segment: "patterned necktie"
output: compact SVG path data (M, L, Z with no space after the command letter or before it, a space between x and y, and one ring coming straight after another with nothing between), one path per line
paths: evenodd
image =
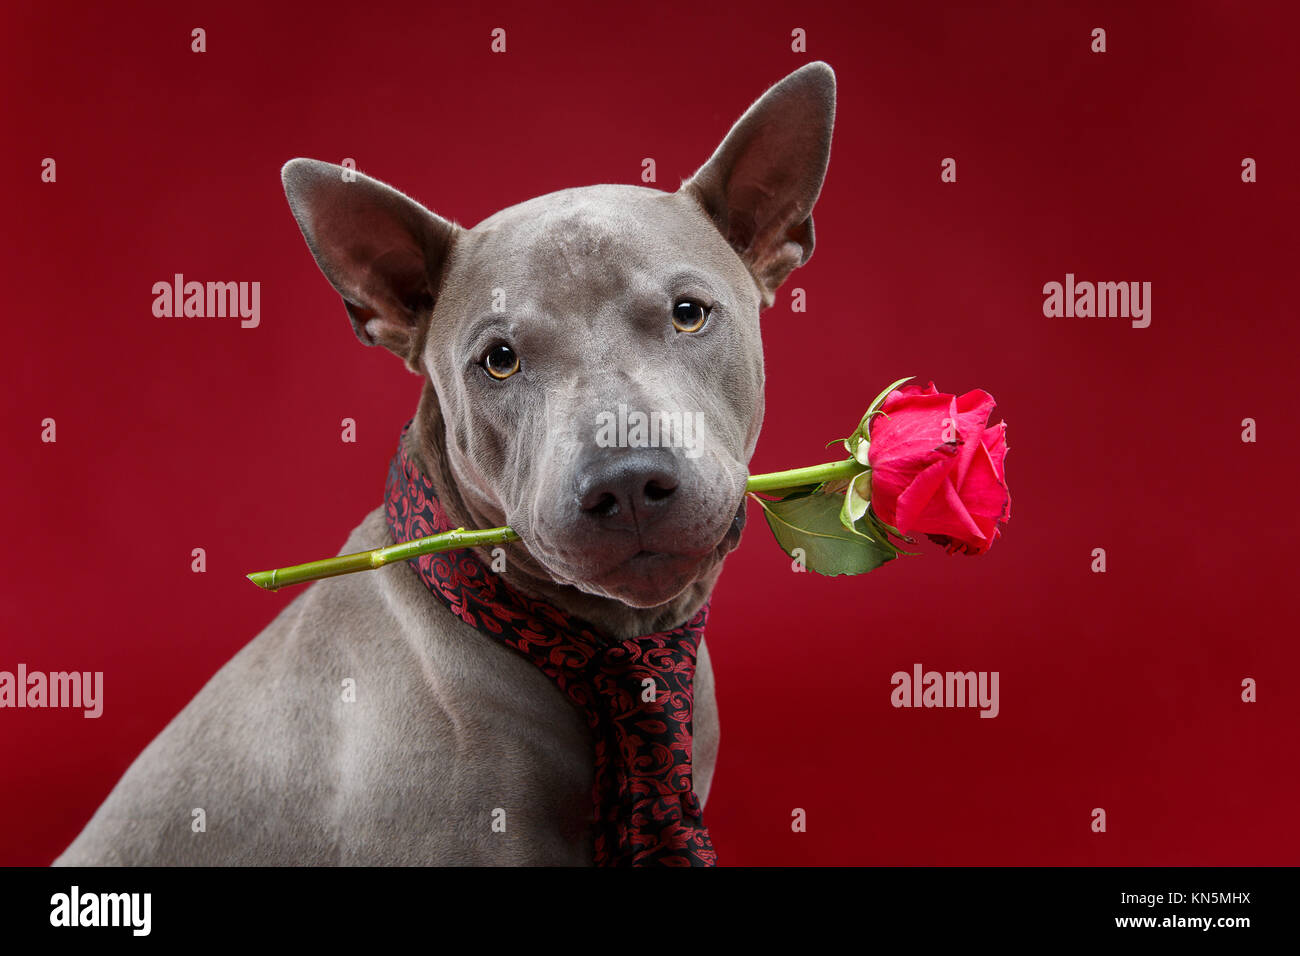
M425 585L461 620L527 658L581 711L594 737L595 776L594 789L595 864L603 866L667 865L708 867L717 861L691 781L693 684L697 652L707 615L707 604L688 622L672 630L622 641L601 638L592 626L515 590L467 549L412 558L409 562ZM388 526L396 543L453 530L428 478L415 467L405 452L404 438L412 423L408 421L390 467L385 494Z

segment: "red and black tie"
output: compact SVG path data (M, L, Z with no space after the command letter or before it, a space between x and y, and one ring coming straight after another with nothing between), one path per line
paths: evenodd
M604 866L670 865L707 867L717 862L692 783L692 730L693 684L697 653L707 616L707 604L688 622L672 630L621 641L602 637L593 627L511 587L467 549L417 557L408 561L425 585L460 619L529 659L579 708L593 734L595 766L594 801L595 863ZM386 482L386 518L395 543L453 530L428 480L404 453L407 422Z

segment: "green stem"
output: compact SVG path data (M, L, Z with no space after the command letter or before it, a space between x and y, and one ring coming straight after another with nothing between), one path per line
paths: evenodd
M251 573L246 576L260 587L273 591L285 586L361 571L377 569L388 564L430 553L516 541L520 538L511 528L505 527L471 531L460 529L399 543L379 549L318 560L288 567Z
M866 468L853 458L847 460L752 476L747 481L747 491L771 493L838 479L848 479Z
M349 573L376 569L389 564L432 553L519 541L519 536L509 527L478 530L460 529L399 543L379 549L318 560L288 567L250 573L246 576L261 588L273 591L282 587ZM746 491L772 493L841 478L848 478L864 469L855 459L841 461L749 477Z

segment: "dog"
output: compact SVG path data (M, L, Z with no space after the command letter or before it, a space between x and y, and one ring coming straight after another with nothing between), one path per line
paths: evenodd
M764 368L758 314L814 248L812 215L829 160L835 105L835 73L819 61L798 69L773 86L744 113L704 165L674 193L631 184L570 188L525 201L464 229L373 178L325 162L295 158L281 172L290 207L323 274L340 294L358 339L394 352L424 385L403 445L455 527L512 527L521 540L498 552L475 550L482 562L504 559L503 581L619 641L680 626L703 608L744 523L747 470L764 416ZM336 577L310 585L222 669L139 756L56 865L591 865L594 858L592 737L578 710L532 662L456 617L407 566ZM621 409L693 416L703 427L697 448L594 441L595 424ZM708 797L720 738L712 671L702 639L695 664L690 775L701 806ZM355 527L340 554L395 543L382 506ZM339 691L350 678L354 700Z

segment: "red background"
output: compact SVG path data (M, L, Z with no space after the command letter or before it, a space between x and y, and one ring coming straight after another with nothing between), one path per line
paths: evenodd
M73 838L131 760L221 665L294 597L257 591L244 572L332 554L380 497L388 460L421 386L388 352L362 349L291 219L277 173L289 157L346 158L467 226L504 206L565 186L638 181L642 157L655 157L661 189L692 173L762 89L810 59L828 60L839 76L837 125L812 262L789 282L808 291L808 314L791 314L787 293L765 315L769 408L754 471L821 461L883 383L911 372L950 391L988 388L1008 422L1014 519L989 556L951 559L934 548L859 579L793 575L757 511L715 594L709 632L723 726L720 760L706 819L725 864L1278 864L1298 861L1293 589L1295 436L1296 19L1279 4L995 4L978 11L899 4L576 5L495 3L478 9L375 2L273 10L261 4L5 7L3 43L8 341L0 491L7 506L0 669L105 671L105 713L0 710L0 863L46 864ZM889 675L917 664L1001 672L1001 714L891 708ZM261 281L261 328L242 330L237 320L153 318L151 285L178 271L193 279ZM1152 326L1138 331L1122 319L1046 319L1041 287L1071 271L1081 279L1152 281ZM507 28L508 54L489 53L489 31ZM341 418L358 421L358 444L339 442ZM791 28L807 29L808 54L789 51ZM40 443L43 417L58 420L58 444ZM1259 183L1240 182L1244 156L1259 161ZM208 53L190 53L192 27L207 29ZM207 574L190 572L191 548L207 548ZM1090 30L1107 29L1108 53L1090 53ZM1108 573L1090 573L1092 548L1107 549ZM1245 416L1258 419L1258 444L1239 440ZM940 183L939 163L957 159L958 183ZM45 156L58 160L57 184L38 179ZM1260 682L1257 704L1239 699L1246 676ZM1108 832L1090 831L1092 808L1107 809ZM790 832L794 807L807 810L808 832Z

